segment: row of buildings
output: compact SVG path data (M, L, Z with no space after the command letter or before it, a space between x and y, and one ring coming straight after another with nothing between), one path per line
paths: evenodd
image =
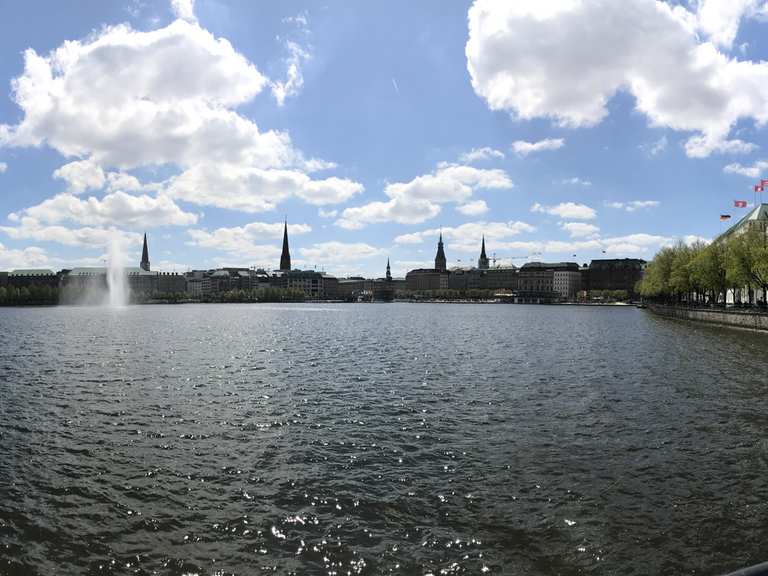
M610 259L592 260L589 265L580 265L574 262L560 262L556 263L530 262L520 266L490 266L483 237L477 267L447 269L444 242L440 233L434 268L411 270L406 276L406 290L412 293L435 293L443 291L465 292L475 290L494 291L516 302L539 303L561 301L573 301L585 297L590 292L625 292L630 299L635 297L635 286L642 277L647 262L640 259Z
M632 298L635 285L642 276L646 261L634 259L610 260L593 260L588 266L570 262L549 263L531 262L520 266L491 266L483 237L477 267L448 269L442 233L438 241L434 268L410 270L404 279L393 278L388 260L385 276L374 279L356 277L339 279L325 272L292 269L286 222L279 269L272 271L262 269L231 267L208 270L194 270L184 273L164 273L151 270L146 233L139 266L123 269L128 286L134 297L161 298L171 296L199 300L234 291L261 291L271 289L289 290L309 299L356 301L390 301L397 297L460 297L470 294L495 295L516 302L538 303L575 300L588 291L624 291ZM104 267L81 267L55 272L51 270L18 270L0 273L0 286L46 286L60 290L62 301L77 302L85 295L107 290L109 271Z

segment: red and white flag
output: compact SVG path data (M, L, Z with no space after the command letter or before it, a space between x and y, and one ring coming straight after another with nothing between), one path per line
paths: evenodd
M734 207L739 208L746 208L747 206L747 201L743 200L735 200L734 203Z
M763 187L768 186L768 179L761 179L760 182L760 186Z
M754 185L754 192L763 192L764 188L762 184L758 184Z

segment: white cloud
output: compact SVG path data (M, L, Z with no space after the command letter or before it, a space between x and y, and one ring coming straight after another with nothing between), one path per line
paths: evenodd
M384 250L365 243L345 243L334 241L318 243L308 247L300 248L299 253L305 262L326 266L335 266L348 265L357 261L374 257L381 257L387 255Z
M762 2L758 0L699 0L697 8L698 28L708 37L711 42L724 48L730 50L737 35L742 17L746 15L753 15Z
M9 145L36 146L45 143L66 156L91 157L98 165L126 167L171 163L187 165L203 160L241 161L257 165L284 165L300 161L287 135L272 131L261 133L255 124L229 109L249 101L261 91L267 82L266 78L224 39L218 39L194 23L176 20L167 27L147 32L137 31L125 25L108 27L84 41L68 41L45 57L30 49L25 52L24 73L13 81L13 97L25 115L19 125L9 128Z
M419 244L426 241L435 242L441 233L446 243L446 248L462 252L479 252L482 237L485 236L488 245L493 244L498 247L501 241L525 233L535 232L536 228L527 223L518 221L502 222L486 222L481 221L465 223L456 227L436 228L397 236L394 240L396 244Z
M14 215L16 219L30 218L40 223L53 224L69 222L91 226L117 226L129 228L147 228L168 225L184 226L196 223L199 216L185 212L168 197L163 195L156 197L146 195L136 196L117 191L106 195L101 199L91 197L84 199L68 194L60 194L31 207L25 209L20 213Z
M171 7L176 17L187 21L196 23L197 19L194 12L194 0L171 0Z
M318 216L322 218L334 218L338 216L338 210L332 209L334 210L328 210L321 208L318 211Z
M560 224L562 229L569 233L572 238L595 237L599 232L599 227L592 224L581 222L564 222Z
M100 189L104 186L106 179L104 172L100 166L90 160L83 160L69 163L62 166L53 172L53 177L67 182L69 191L74 194L78 194L91 189Z
M555 139L546 139L535 142L529 142L520 140L513 143L512 148L516 154L524 157L530 154L545 151L557 150L563 147L565 143L565 140L561 138Z
M531 212L537 212L557 216L564 219L571 220L590 220L596 218L596 211L592 208L583 204L571 202L566 202L551 206L546 206L536 203L531 207Z
M740 18L749 2L724 0L701 3L698 15L680 5L651 0L568 0L545 2L538 0L477 0L469 10L469 37L466 47L467 65L475 91L494 110L508 110L521 119L550 118L562 126L577 127L597 125L608 113L608 101L622 89L635 97L636 107L655 126L695 133L685 147L690 156L704 156L714 152L745 152L751 145L728 138L733 126L741 119L751 119L762 125L768 120L768 63L738 60L720 52L714 44L701 41L697 33L702 29L718 42L727 45L733 38Z
M592 182L588 180L577 177L570 177L572 178L563 179L560 184L567 185L574 185L579 186L588 187L592 186Z
M22 249L10 249L0 244L0 270L8 270L28 268L37 268L49 266L49 259L46 252L42 248L36 247L29 247Z
M205 163L193 167L170 180L166 192L173 197L201 205L209 205L252 213L274 210L279 203L292 197L298 197L311 204L319 206L344 202L363 191L363 185L349 180L332 177L322 180L313 180L304 173L295 170L263 169L234 165Z
M146 188L154 188L155 185L144 186L135 176L121 172L110 172L106 174L107 180L107 187L109 191L139 191Z
M605 204L607 207L626 211L627 212L632 212L643 209L648 209L657 207L661 204L659 201L651 200L634 200L636 201L620 202L608 202Z
M467 216L476 216L481 215L488 212L489 208L484 200L476 200L456 207L456 211Z
M768 160L756 160L751 166L747 166L737 163L728 164L723 170L727 173L739 174L754 179L760 178L768 169Z
M695 158L701 158L706 157L713 153L730 154L747 154L757 149L757 145L737 139L729 140L713 140L707 136L697 136L689 138L685 145L686 154L690 157Z
M505 157L504 153L490 147L484 147L480 148L474 148L460 156L460 161L463 163L469 164L481 161L493 159L504 159Z
M7 163L3 162L0 162L0 174L1 174L7 171L8 166Z
M88 226L80 228L70 228L59 225L45 225L33 218L23 217L16 226L0 226L0 231L12 238L18 240L32 240L58 243L63 245L90 248L105 248L117 234L121 236L126 244L140 245L143 237L139 234L129 233L114 228L108 229Z
M436 216L441 210L441 204L450 203L467 203L476 189L508 189L514 186L508 175L501 169L479 169L471 166L446 163L440 163L436 171L415 178L407 182L399 182L388 184L385 189L385 194L391 199L385 202L377 201L362 206L345 209L336 224L347 229L359 229L368 224L393 221L404 224L414 224L421 223Z
M286 48L289 54L285 61L286 67L286 79L283 81L275 81L271 82L271 89L278 106L283 106L287 98L296 96L300 91L304 83L302 68L303 63L311 59L311 52L294 41L286 41Z
M189 244L195 246L217 250L230 253L231 257L240 256L266 264L272 263L280 255L281 247L279 240L282 236L284 227L282 222L271 223L253 222L240 227L219 228L210 232L202 229L192 229L187 232L192 239ZM288 224L289 237L307 233L311 231L311 227L306 224Z

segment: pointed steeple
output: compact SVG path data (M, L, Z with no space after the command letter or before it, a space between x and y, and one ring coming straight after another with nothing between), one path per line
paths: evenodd
M284 231L282 251L281 255L280 264L280 271L291 271L291 263L289 249L287 230L287 218L284 224Z
M141 263L140 264L140 268L145 271L150 271L150 263L148 251L147 236L144 232L143 246Z
M481 252L480 256L478 260L478 269L484 270L489 268L489 260L486 255L485 243L483 234L482 241Z
M387 261L386 272L386 280L389 282L393 281L392 280L392 278L390 266L390 262L389 257Z
M447 271L447 263L443 245L442 232L440 232L437 251L435 259L435 269L438 271L443 272Z

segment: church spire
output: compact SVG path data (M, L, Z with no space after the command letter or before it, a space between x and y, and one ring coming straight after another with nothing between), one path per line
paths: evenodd
M393 281L392 280L392 278L390 266L390 262L389 257L387 261L386 272L386 280L389 282Z
M148 252L147 236L144 232L143 246L141 263L140 264L140 268L145 271L150 271L150 264Z
M282 251L280 261L280 271L291 271L291 263L289 249L287 229L287 218L284 224L284 231Z
M447 267L446 256L445 256L442 236L442 232L440 232L437 251L435 259L435 269L440 272L447 272Z
M483 234L482 241L481 252L480 256L478 260L478 269L484 270L489 268L489 259L487 258L485 246L484 236Z

